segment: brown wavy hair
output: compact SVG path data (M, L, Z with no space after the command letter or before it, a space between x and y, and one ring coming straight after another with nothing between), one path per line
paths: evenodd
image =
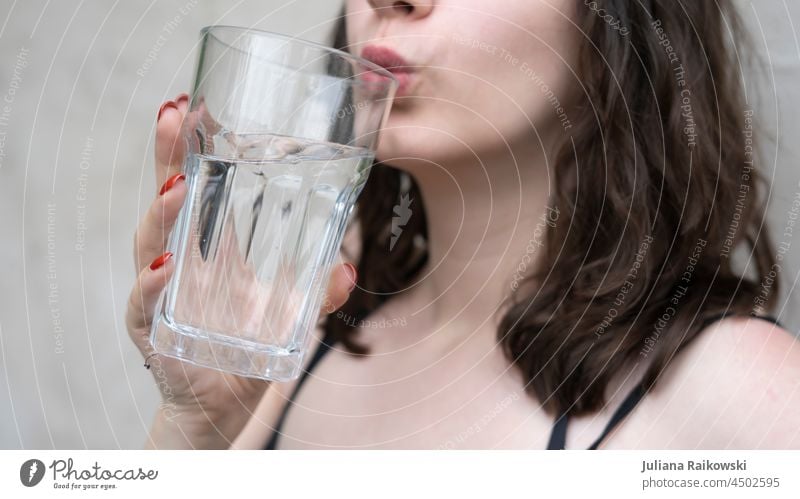
M576 0L581 39L576 71L584 89L552 165L555 184L549 204L559 212L558 223L549 225L535 267L510 296L497 329L497 339L509 359L523 374L527 389L552 414L594 412L604 405L606 388L611 378L636 362L648 362L643 385L650 390L670 361L698 335L710 319L727 313L752 314L770 310L778 287L773 251L764 224L763 181L755 169L752 112L744 100L740 50L745 32L730 1L703 2L672 0ZM351 320L326 319L325 330L354 354L368 353L355 339L356 325L395 293L411 285L427 261L425 212L419 188L412 178L388 165L376 163L357 204L355 220L360 226L360 254L357 261L358 285L339 315ZM415 202L413 214L390 252L392 210L404 190ZM337 48L347 49L344 15L334 37ZM734 249L742 254L745 263L736 269L732 261Z

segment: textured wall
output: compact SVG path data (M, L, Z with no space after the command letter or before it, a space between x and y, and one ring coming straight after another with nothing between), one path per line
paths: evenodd
M132 235L140 213L148 206L155 190L151 163L156 109L161 101L187 89L195 56L193 49L200 26L215 23L249 25L321 40L339 3L331 0L268 0L235 2L184 0L163 0L148 2L1 0L0 9L0 97L0 161L0 263L0 448L140 448L158 399L151 375L143 369L141 358L128 339L123 320L126 301L134 275L131 254ZM793 23L800 24L800 4L775 0L740 2L766 60L766 67L749 69L762 83L747 90L760 121L759 131L771 131L776 140L765 145L772 190L770 220L778 240L792 241L781 236L792 198L800 193L800 143L795 136L800 115L800 48ZM786 289L794 286L800 266L800 240L795 240L783 274ZM796 331L800 323L796 296L779 315Z

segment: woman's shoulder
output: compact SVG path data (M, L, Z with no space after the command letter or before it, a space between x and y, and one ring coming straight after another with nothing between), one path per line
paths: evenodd
M754 317L736 316L722 319L711 324L675 358L663 374L656 389L664 417L675 430L682 446L692 448L800 448L800 430L797 423L800 419L800 341L791 333L775 323Z

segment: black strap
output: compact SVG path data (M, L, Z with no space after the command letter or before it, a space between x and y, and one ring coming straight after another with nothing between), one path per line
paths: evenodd
M547 450L561 450L565 449L566 439L566 432L568 424L569 414L564 412L555 422L550 437L547 448Z
M634 387L614 413L602 433L587 450L596 450L601 443L610 433L636 406L646 393L643 383L640 382Z
M614 429L637 405L645 395L646 391L642 382L639 382L629 393L613 414L610 420L599 437L597 438L587 450L596 450L602 442ZM569 419L569 412L564 412L554 423L547 449L552 450L565 449L566 435ZM703 329L709 325L732 314L727 312L714 315L704 321ZM773 317L750 314L754 318L762 319L782 327L779 321Z
M290 408L299 392L306 380L309 374L330 350L334 342L332 335L326 333L316 350L307 367L302 374L291 394L274 428L270 438L265 446L265 450L275 450L281 433L281 430Z
M587 450L596 450L600 444L608 435L635 407L643 397L645 393L642 383L638 383L629 393L614 413L601 434L592 444ZM570 417L569 412L564 412L555 422L551 434L547 449L550 450L561 450L565 449L566 441L566 435Z

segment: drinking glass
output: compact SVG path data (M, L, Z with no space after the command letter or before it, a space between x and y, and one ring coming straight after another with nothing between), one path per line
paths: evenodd
M386 121L398 83L388 70L354 55L296 38L258 30L226 26L210 26L201 30L200 49L189 107L180 133L187 152L183 166L188 192L167 246L175 257L175 271L161 295L155 311L150 340L156 352L199 365L249 377L285 381L297 378L322 304L332 264L338 253L353 206L369 175L380 129Z

